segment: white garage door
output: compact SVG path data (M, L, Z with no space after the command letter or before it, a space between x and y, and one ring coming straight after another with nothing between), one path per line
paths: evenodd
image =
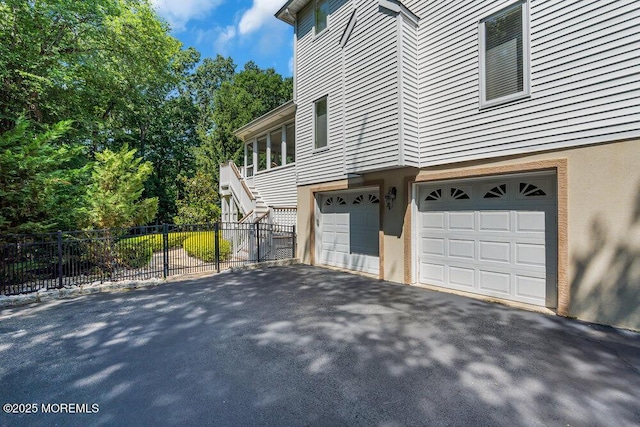
M555 307L557 302L556 256L557 250L556 238L557 232L556 181L553 175L539 173L526 175L495 177L488 179L443 182L417 186L418 208L417 234L418 232L417 276L420 283L432 285L542 306Z
M317 246L316 250L319 255L319 262L324 265L332 266L379 275L379 212L380 202L377 190L362 190L354 192L342 192L326 193L319 196L319 218L317 222L316 235Z

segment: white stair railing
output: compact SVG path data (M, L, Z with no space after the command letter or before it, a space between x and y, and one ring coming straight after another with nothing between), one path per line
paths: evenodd
M233 162L230 161L220 166L220 193L224 195L232 195L237 202L240 208L244 212L250 212L256 209L256 201L255 197L243 179L238 169Z

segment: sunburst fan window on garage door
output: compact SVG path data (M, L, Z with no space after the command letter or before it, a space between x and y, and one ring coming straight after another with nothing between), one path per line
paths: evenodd
M451 190L451 196L453 199L460 200L469 200L470 196L463 190L458 188L452 187Z
M527 197L544 196L546 196L546 193L540 188L535 185L524 182L521 182L519 185L520 190L520 194Z
M492 189L487 192L484 196L485 199L496 199L503 198L506 196L507 192L507 186L506 184L502 184L492 188Z
M442 197L442 191L441 189L437 189L430 192L425 199L425 201L437 201L441 199Z

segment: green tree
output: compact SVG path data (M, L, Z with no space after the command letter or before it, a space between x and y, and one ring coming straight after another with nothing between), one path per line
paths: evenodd
M42 129L37 129L32 122L22 117L17 119L15 127L0 135L0 232L13 233L31 233L73 228L79 218L81 206L77 202L84 190L81 184L87 176L87 168L84 164L80 148L66 145L54 145L53 142L59 139L71 129L72 123L67 120Z
M205 58L192 75L187 79L187 86L196 105L199 113L198 128L198 132L203 139L210 135L214 128L215 95L223 83L231 81L235 73L236 66L231 57L225 58L218 54L215 59Z
M40 123L53 123L70 118L75 122L75 131L67 135L89 144L96 151L111 137L108 118L131 105L138 105L150 88L169 82L173 76L171 65L172 59L180 49L180 43L168 34L168 26L159 20L147 0L41 0L35 1L3 0L0 4L0 113L3 121L0 125L0 132L11 129L16 117L26 112L28 117Z
M180 196L182 181L177 177L193 175L195 166L194 150L200 143L197 129L198 111L191 94L187 87L187 83L195 64L199 59L199 53L191 48L177 54L173 62L174 83L168 86L162 86L148 92L144 101L119 115L120 124L114 127L122 130L108 143L112 149L117 149L125 144L138 149L138 155L153 164L153 173L145 184L145 194L158 198L159 204L156 222L170 222L177 211L176 200Z
M196 168L200 175L184 182L187 188L197 185L202 187L199 197L218 204L219 164L229 160L238 160L242 151L242 142L233 135L233 131L291 99L293 88L292 79L282 77L271 68L264 70L252 62L247 63L242 71L236 73L232 72L235 67L231 59L218 56L215 61L203 63L196 71L190 85L198 110L199 117L198 126L198 133L201 143L195 150ZM177 220L182 221L185 215L186 198L179 203L179 213ZM203 218L210 218L210 213Z
M185 198L177 201L178 214L174 218L175 224L199 224L219 221L221 210L218 206L218 189L212 182L211 178L199 170L192 179L183 178L185 189Z
M292 99L293 83L291 78L284 78L272 68L262 70L254 63L250 61L245 65L243 70L236 74L231 81L224 81L215 93L214 98L215 108L212 117L214 127L211 132L209 138L203 139L201 154L198 158L198 166L218 179L218 165L229 160L237 161L242 151L242 142L232 134L235 130L275 108Z
M183 192L184 182L180 177L193 175L195 167L194 149L201 143L196 131L197 110L194 104L186 97L182 96L168 100L159 107L155 116L150 122L147 132L147 141L144 159L150 161L153 165L153 172L145 185L146 194L158 198L159 206L156 222L171 222L178 209L176 202Z
M148 223L155 217L158 207L158 198L143 198L144 184L151 174L153 169L150 162L145 162L140 158L135 156L136 150L125 145L117 152L107 149L103 152L96 154L96 162L93 168L90 184L87 189L86 205L87 223L89 227L102 229L111 228L129 227Z
M0 135L13 129L22 114L33 123L33 132L45 133L49 126L64 120L73 120L74 126L49 143L52 150L64 147L75 152L86 146L84 164L106 148L116 151L126 145L137 149L143 159L153 161L155 173L147 182L146 194L159 197L162 220L176 213L175 200L179 193L179 174L193 174L194 164L193 147L200 145L196 130L197 112L187 86L200 55L193 49L181 50L181 44L169 34L168 25L157 17L148 0L37 0L0 0ZM53 217L61 212L42 205L36 211L51 214L48 223L69 223L66 219Z

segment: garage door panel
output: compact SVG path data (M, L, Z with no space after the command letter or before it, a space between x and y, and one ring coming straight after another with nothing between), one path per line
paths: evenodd
M348 248L349 242L349 236L348 232L337 232L335 233L334 234L335 238L334 239L334 243L337 245L343 245Z
M445 266L441 264L425 263L421 263L421 278L423 282L437 285L441 285L445 283Z
M471 260L475 260L475 247L476 245L474 240L448 239L448 254L450 257L466 259Z
M448 229L454 231L475 231L475 214L472 210L468 212L449 212L449 225Z
M479 224L478 231L483 232L511 232L511 213L508 211L478 211L479 219Z
M418 280L423 283L543 306L555 307L557 296L557 279L555 274L557 253L557 210L555 196L555 176L540 174L475 179L431 184L419 184L416 194L420 196L416 231ZM464 188L470 199L456 200L454 189Z
M495 293L499 293L508 296L511 294L511 276L509 273L494 271L479 270L479 289Z
M454 285L464 287L468 289L473 289L475 285L475 269L471 268L467 268L451 266L449 269L449 282Z
M546 280L545 278L516 275L515 282L515 291L518 296L525 298L531 298L536 300L545 299L546 293Z
M325 252L329 253L333 252L338 253L348 253L348 245L346 244L342 244L331 242L323 242L323 243L322 247Z
M516 232L540 233L540 234L544 235L546 228L546 217L545 212L523 212L519 211L521 212L516 212Z
M508 242L479 241L479 252L478 259L481 261L488 261L504 263L511 263L511 244Z
M445 212L427 212L423 214L422 227L426 229L435 230L445 230Z
M528 265L544 267L546 263L546 248L544 243L540 244L524 243L516 243L516 264Z
M426 237L422 237L422 253L425 254L439 256L445 256L445 238Z

